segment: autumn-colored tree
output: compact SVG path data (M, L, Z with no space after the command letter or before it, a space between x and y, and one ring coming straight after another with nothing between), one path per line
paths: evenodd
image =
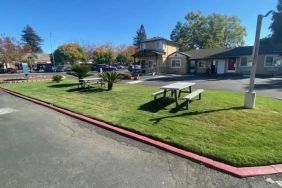
M8 69L8 65L14 65L20 61L24 55L26 51L22 47L19 42L14 39L13 37L5 36L1 35L3 36L0 36L0 63L2 63L6 69L7 67Z
M70 44L65 44L58 47L59 48L55 50L54 55L55 62L61 64L65 64L69 63L71 64L75 64L79 62L85 62L87 58L87 56L83 49L77 44L73 43L68 43Z
M116 57L116 55L114 47L111 43L107 43L102 45L98 47L97 47L93 53L93 62L96 63L104 63L108 64L113 63Z
M122 45L117 48L117 53L116 62L123 63L121 64L126 64L133 63L134 60L132 56L135 52L136 53L137 48L134 46L133 46Z

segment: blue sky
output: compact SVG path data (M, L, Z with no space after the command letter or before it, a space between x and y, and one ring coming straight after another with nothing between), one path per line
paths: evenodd
M253 45L256 22L256 18L258 14L264 14L272 9L276 10L277 0L67 0L29 0L23 1L17 0L1 0L0 23L0 33L13 36L20 39L22 29L27 24L31 25L44 40L42 47L45 52L51 52L50 41L50 33L52 33L52 37L53 50L60 44L68 42L80 42L85 44L92 43L100 44L106 42L112 42L115 44L132 44L132 39L140 25L144 24L146 31L148 37L159 36L168 38L177 21L183 21L185 15L190 11L200 11L206 15L212 13L219 13L227 15L235 15L239 17L242 23L247 29L247 35L245 39L247 45ZM270 32L268 28L271 20L270 17L264 19L261 36L267 36Z

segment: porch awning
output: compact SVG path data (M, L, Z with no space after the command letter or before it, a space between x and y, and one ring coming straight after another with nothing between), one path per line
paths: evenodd
M134 58L143 57L148 57L160 55L164 55L166 53L162 51L152 50L144 49L146 50L141 50L132 55Z

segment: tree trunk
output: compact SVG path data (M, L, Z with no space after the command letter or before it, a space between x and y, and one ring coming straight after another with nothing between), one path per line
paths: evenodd
M113 84L114 83L108 83L108 90L112 90Z

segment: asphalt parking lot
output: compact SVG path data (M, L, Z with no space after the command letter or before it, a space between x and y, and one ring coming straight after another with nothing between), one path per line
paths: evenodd
M102 129L81 121L66 116L57 112L13 96L0 92L0 187L61 187L65 187L69 188L76 187L119 187L123 188L132 187L169 187L245 187L282 187L282 175L275 175L246 178L240 179L209 168L150 146Z
M143 76L144 81L140 84L145 84L159 86L165 85L171 83L178 81L190 81L196 83L195 88L199 88L212 90L216 90L235 91L244 92L248 90L249 80L249 75L234 75L228 74L226 75L165 75L160 78L155 78L151 76ZM282 76L271 76L265 77L258 76L255 81L256 85L255 84L255 89L258 95L276 98L282 100Z

